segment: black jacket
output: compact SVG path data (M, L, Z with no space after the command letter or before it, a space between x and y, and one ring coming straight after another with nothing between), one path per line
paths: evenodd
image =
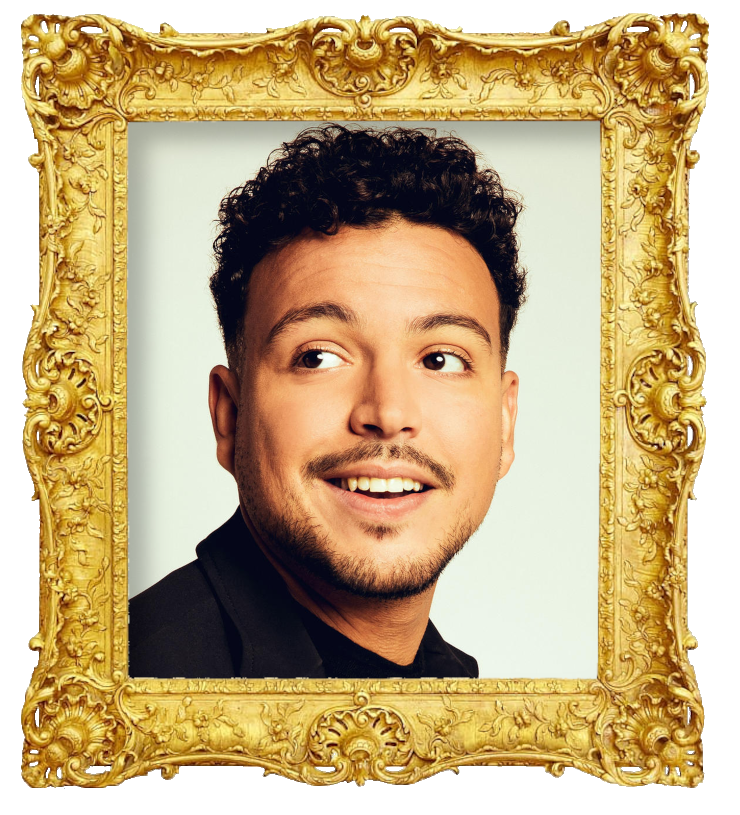
M129 670L132 677L185 678L273 677L278 678L326 678L322 660L303 623L299 606L289 593L282 579L253 540L238 509L234 516L197 546L197 559L172 573L131 600L129 606ZM430 621L423 639L423 646L432 659L426 662L432 666L437 662L453 669L448 676L478 676L477 663L473 658L445 642Z

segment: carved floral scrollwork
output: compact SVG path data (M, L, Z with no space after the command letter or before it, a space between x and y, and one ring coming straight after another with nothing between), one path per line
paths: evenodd
M139 736L145 735L149 740L145 758L168 775L177 769L165 760L169 755L180 754L232 753L237 756L245 754L246 728L227 711L224 698L213 701L196 700L191 694L181 699L174 712L152 702L146 703L142 709L128 708L125 698L122 703Z
M305 756L305 747L302 740L303 728L300 723L296 723L295 716L303 707L303 701L293 703L279 703L273 707L263 703L260 717L267 731L266 735L260 741L260 750L266 755L272 755L279 754L297 762Z
M51 350L40 362L36 388L31 390L25 404L31 414L28 424L28 435L37 434L38 444L48 452L58 454L79 451L88 445L99 432L103 411L111 407L111 399L99 396L94 366L89 361L82 358L73 351Z
M586 90L600 92L601 88L595 81L595 73L584 65L583 56L580 52L562 54L545 54L534 57L516 56L513 60L513 67L494 69L481 77L481 91L476 101L487 101L498 84L511 84L517 91L528 94L530 103L538 102L548 91L555 89L560 98L569 97L580 100Z
M222 60L212 57L204 61L193 62L189 57L185 57L177 67L170 61L160 59L152 65L139 69L125 91L128 98L136 92L143 89L146 99L154 99L160 88L167 89L172 93L176 92L181 84L189 86L191 100L194 105L199 101L205 92L215 90L220 92L230 104L235 104L236 100L234 88L241 80L244 66L236 66L233 71L223 71Z
M422 94L422 99L428 99L440 97L444 99L453 98L455 91L454 85L466 91L468 87L467 80L456 63L461 55L459 50L448 51L443 51L442 55L432 54L428 67L424 71L421 77L421 83L430 82L432 87Z
M311 63L313 73L320 84L335 95L359 97L362 104L369 104L371 97L393 93L401 89L408 82L417 63L417 35L409 27L398 31L400 20L371 20L364 15L359 22L344 20L333 20L322 27L312 40ZM332 30L326 30L330 25Z
M695 448L703 431L701 409L706 401L701 394L701 380L690 373L689 367L694 361L687 353L679 349L658 349L638 358L633 365L628 376L628 389L617 393L615 397L616 404L626 406L629 425L635 439L646 449L667 453L685 451Z
M87 110L97 101L104 99L110 86L122 73L124 68L122 32L104 17L92 15L78 18L66 18L31 16L22 25L23 47L25 60L24 83L29 92L51 107L55 102L66 108ZM100 33L90 33L89 28L98 28Z
M100 286L95 284L100 280L94 274L94 268L91 264L87 265L87 269L81 273L87 264L72 257L60 270L60 274L66 274L66 297L57 297L51 309L54 318L44 332L48 344L55 346L62 340L81 338L85 341L93 353L98 352L100 345L108 339L107 335L98 338L94 332L89 330L92 320L104 320L106 314L100 307L102 298Z
M443 697L444 712L435 716L422 713L416 715L419 721L431 730L431 735L426 746L429 754L439 758L445 758L455 755L463 755L464 747L460 734L461 727L473 719L473 710L460 711L454 706L449 696Z
M672 317L674 306L667 296L671 289L667 289L664 278L671 282L673 269L665 260L658 248L658 230L650 225L646 240L641 244L642 252L629 268L622 268L622 274L632 287L628 299L618 306L620 313L627 316L638 317L640 322L635 325L625 318L620 318L617 323L622 332L627 336L626 343L628 347L640 341L655 341L668 335L676 327Z
M268 63L271 67L270 74L254 79L253 84L257 87L264 88L271 97L279 99L281 86L287 86L289 90L302 96L306 96L307 92L301 81L296 69L298 62L297 55L287 55L281 54L277 51L269 50L267 53Z
M332 783L343 781L355 781L359 786L369 779L391 781L399 772L388 772L387 767L407 767L414 754L412 738L409 726L398 712L383 706L370 705L367 693L359 692L355 697L355 706L350 708L338 708L328 711L316 720L309 730L309 755L313 765L333 767L335 771L330 777ZM317 774L313 769L311 776L326 783L328 779L324 773Z

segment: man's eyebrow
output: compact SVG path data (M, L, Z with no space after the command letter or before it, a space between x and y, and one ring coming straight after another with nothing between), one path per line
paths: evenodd
M438 313L422 317L418 317L408 324L408 333L423 333L445 326L458 326L477 334L493 352L493 347L490 335L483 325L476 319L467 315L455 313Z
M295 324L318 318L328 318L354 326L358 326L360 322L358 315L351 309L336 302L326 301L292 309L285 313L271 329L265 341L265 348L271 346L281 334Z

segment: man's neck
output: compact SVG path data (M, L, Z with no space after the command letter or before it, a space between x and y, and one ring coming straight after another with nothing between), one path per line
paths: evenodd
M326 586L321 586L321 592L281 568L281 564L272 562L276 569L281 575L294 599L321 620L359 645L399 665L408 665L413 662L427 627L434 587L416 596L392 600L363 598L353 596Z
M297 575L281 561L261 539L247 515L243 512L247 525L260 549L284 581L292 597L300 604L322 621L364 648L400 665L408 665L413 662L427 627L435 585L418 595L396 599L380 599L359 597L337 589L318 580Z

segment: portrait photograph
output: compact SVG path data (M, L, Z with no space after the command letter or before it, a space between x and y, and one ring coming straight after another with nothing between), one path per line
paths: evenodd
M456 124L425 122L420 132L429 137L457 136L477 154L481 169L491 166L523 205L516 227L519 263L526 271L526 296L510 338L505 366L520 377L514 448L516 464L498 486L488 515L470 541L451 561L434 592L431 619L444 638L478 660L480 677L579 677L595 675L598 523L599 275L599 135L597 123L477 122ZM227 361L208 285L219 204L231 189L254 177L271 153L313 127L308 123L145 123L132 125L129 132L129 319L136 329L129 334L128 378L129 512L129 593L132 598L193 558L195 545L230 518L239 502L234 478L218 464L206 394L210 369ZM356 432L338 437L326 454L342 452L366 440ZM285 414L284 434L301 432L301 416ZM352 265L347 286L369 270ZM392 132L400 123L384 122L371 130ZM422 350L446 338L428 336L416 351ZM360 123L346 123L351 135L369 129ZM452 420L466 426L474 420L461 413ZM421 403L422 423L432 408ZM453 418L445 414L436 420L445 425ZM434 310L450 310L443 299ZM490 449L485 457L496 459L499 451ZM359 471L376 459L353 465ZM571 500L561 500L565 484Z
M5 235L11 249L3 335L8 352L4 423L6 541L9 553L3 683L10 722L3 742L3 778L26 810L78 811L83 791L30 792L40 786L113 787L101 805L202 809L217 795L229 805L278 806L279 811L421 806L434 813L469 804L583 812L714 807L734 794L724 690L735 611L731 607L737 552L733 508L732 311L738 295L732 248L735 179L730 106L729 32L738 15L711 0L677 15L674 10L572 3L551 10L346 1L332 5L286 3L274 8L186 9L167 3L17 9L7 33L5 79L11 114Z

